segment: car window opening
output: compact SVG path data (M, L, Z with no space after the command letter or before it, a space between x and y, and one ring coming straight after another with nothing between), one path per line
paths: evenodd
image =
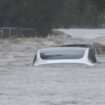
M45 60L50 60L59 59L57 60L62 59L79 59L83 57L85 52L85 50L72 50L68 49L70 50L63 50L59 51L59 50L52 51L42 52L40 53L40 57Z

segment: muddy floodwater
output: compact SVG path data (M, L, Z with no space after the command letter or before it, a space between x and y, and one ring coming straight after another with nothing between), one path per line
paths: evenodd
M76 64L58 64L34 66L32 66L32 61L34 57L34 55L38 48L40 48L59 45L65 43L63 42L67 43L68 39L64 41L66 39L53 40L52 38L46 39L41 39L35 38L37 39L28 38L30 39L20 38L16 38L18 39L1 40L0 43L0 105L105 105L105 57L103 56L99 59L102 61L93 66L84 65ZM78 43L82 41L75 40L77 41L71 40ZM68 43L73 43L69 41Z

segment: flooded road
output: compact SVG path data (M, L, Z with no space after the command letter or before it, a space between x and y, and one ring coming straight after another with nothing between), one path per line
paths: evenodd
M50 65L32 66L32 61L36 50L41 47L50 46L51 44L56 45L55 42L51 41L50 45L45 39L43 42L39 40L33 39L29 38L31 39L17 39L10 41L12 40L5 40L0 42L0 105L105 105L105 68L104 59L103 57L101 58L103 62L99 63L94 66L90 66L77 64L56 64Z

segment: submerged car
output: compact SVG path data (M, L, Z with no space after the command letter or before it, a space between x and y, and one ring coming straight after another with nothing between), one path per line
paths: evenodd
M94 63L98 62L96 60L96 59L95 55L94 50L90 49L92 48L86 47L75 47L71 46L73 47L61 47L47 48L39 49L37 52L37 53L34 58L33 63L33 64L37 65L46 64L63 63L75 63L73 64L77 63L81 64L94 65Z

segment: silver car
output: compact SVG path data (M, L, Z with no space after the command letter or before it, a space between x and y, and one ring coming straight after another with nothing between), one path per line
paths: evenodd
M95 55L94 50L88 47L72 47L74 46L70 47L71 46L67 47L61 47L47 48L39 49L37 52L37 53L34 58L33 63L35 65L47 64L62 63L78 63L82 64L93 65L97 62L96 59Z

